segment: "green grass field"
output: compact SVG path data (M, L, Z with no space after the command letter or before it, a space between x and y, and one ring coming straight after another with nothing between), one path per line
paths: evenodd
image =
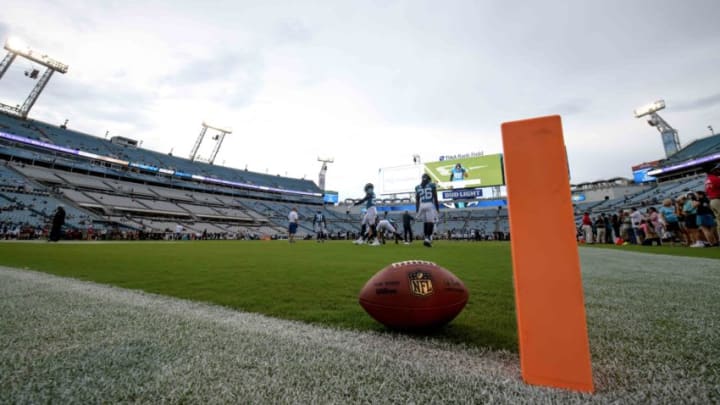
M720 248L690 248L682 246L647 246L629 245L621 246L611 245L584 245L589 247L623 251L629 251L641 253L661 254L666 255L703 258L716 259L720 259Z
M198 241L194 242L82 243L0 243L0 264L20 268L26 268L74 278L175 297L217 304L235 309L340 328L393 333L369 317L357 303L358 292L372 275L392 262L414 259L431 260L450 270L463 280L470 293L470 299L464 311L449 325L433 334L435 338L473 346L517 351L517 336L512 285L512 274L509 243L488 243L436 242L436 248L426 249L418 243L411 246L389 244L382 247L356 246L348 242L331 242L324 244L304 241L291 245L283 241ZM604 246L600 248L720 259L720 249L691 249L682 247Z
M470 299L464 311L449 325L433 334L435 338L468 345L517 351L516 323L514 309L509 243L436 243L436 247L427 250L418 243L410 246L390 244L381 247L357 246L347 242L330 242L322 245L308 240L291 245L283 241L198 241L194 242L86 243L0 243L0 264L20 268L26 268L74 278L159 294L212 303L232 308L276 317L356 330L388 331L367 315L357 302L357 295L367 280L380 269L393 262L414 259L431 260L450 270L464 281L470 293Z
M74 243L0 242L0 403L33 402L194 402L306 403L361 402L424 403L428 402L577 403L719 403L720 394L720 333L716 326L720 308L718 250L663 247L580 248L595 392L594 396L526 385L521 381L514 312L509 243L437 242L433 249L393 244L377 248L342 242L319 244L312 242L196 242ZM470 303L457 319L432 335L399 335L374 322L357 304L357 294L368 278L388 263L410 259L432 260L448 268L464 280L470 292ZM234 309L270 315L266 318ZM23 268L61 275L56 277ZM131 289L156 293L148 296Z

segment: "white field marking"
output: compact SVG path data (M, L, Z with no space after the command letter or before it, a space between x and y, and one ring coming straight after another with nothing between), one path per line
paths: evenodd
M91 241L83 240L61 240L57 242L50 242L44 239L37 239L33 240L0 240L0 243L17 244L75 244L133 244L175 244L193 242L195 241L162 240L149 240L145 241L135 240L95 240Z
M501 403L716 402L720 396L720 327L720 298L715 290L720 281L720 261L586 249L581 250L595 380L599 392L593 396L525 385L520 379L517 355L392 334L363 333L331 329L240 312L221 307L94 284L28 271L0 268L0 403L31 402L146 402L343 403L356 402L433 403L444 402Z

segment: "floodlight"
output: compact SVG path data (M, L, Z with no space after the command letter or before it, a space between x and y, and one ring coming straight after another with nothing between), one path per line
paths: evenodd
M40 77L40 70L35 68L28 70L25 74L32 79L36 79L37 83L26 99L22 106L13 107L0 103L0 109L20 116L26 118L35 103L54 73L57 72L64 74L68 72L68 65L51 58L46 54L32 49L23 41L16 37L10 37L5 42L4 47L8 52L7 56L0 62L0 78L2 78L7 71L9 67L18 56L39 64L46 68L44 73Z
M68 65L67 65L49 57L48 55L32 49L21 40L16 37L12 37L5 41L4 48L10 52L16 54L29 60L40 64L54 71L64 74L68 72Z
M677 131L664 120L657 112L665 108L666 106L664 100L659 100L652 103L634 110L634 114L637 119L648 115L647 124L657 129L661 136L663 144L667 157L669 157L681 149L681 147Z
M659 100L655 102L647 105L646 105L634 110L634 114L637 119L643 116L648 115L661 110L665 108L665 104L664 100Z
M334 162L334 157L318 157L317 160L321 162L332 163Z
M206 119L202 123L203 126L212 129L228 134L232 134L232 129L229 127L222 127L214 125L208 124Z
M194 161L196 158L198 150L208 129L212 129L221 133L212 136L212 140L216 141L216 143L210 157L207 162L212 165L217 155L224 140L225 136L232 133L232 129L209 125L205 119L202 123L202 129L190 153L190 160Z
M8 51L17 53L24 52L29 48L26 43L17 37L11 37L6 40L4 47Z

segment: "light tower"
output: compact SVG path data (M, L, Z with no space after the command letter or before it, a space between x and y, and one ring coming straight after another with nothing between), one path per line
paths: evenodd
M17 39L13 38L9 38L4 45L4 49L8 51L7 55L3 59L0 63L0 80L18 55L22 57L46 67L46 70L30 93L21 107L14 107L0 103L0 110L16 115L27 118L29 112L46 86L55 71L65 74L68 69L68 65L62 63L49 57L49 56L31 49L26 45ZM33 70L30 74L26 73L27 76L33 79L37 78L39 71Z
M659 100L655 102L637 109L634 112L636 118L640 118L649 115L648 124L654 127L660 132L666 155L666 157L669 157L681 149L677 130L670 126L658 113L656 112L665 108L665 104L664 100Z
M319 173L319 178L318 185L320 189L324 192L325 190L325 185L326 175L328 166L328 163L332 163L334 162L334 158L330 157L318 157L317 160L323 163L321 169Z
M232 130L228 128L224 128L210 125L203 121L202 124L202 129L191 151L189 159L192 161L195 161L196 156L208 129L212 129L219 132L212 139L216 141L216 143L214 147L210 157L208 163L212 165L218 153L226 135L231 134Z

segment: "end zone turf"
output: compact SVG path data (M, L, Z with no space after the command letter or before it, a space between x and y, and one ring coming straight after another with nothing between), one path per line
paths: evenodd
M89 283L29 271L0 269L0 402L266 402L279 403L371 402L572 403L716 403L720 398L720 330L714 327L720 308L720 273L715 260L616 252L599 249L581 249L588 313L589 330L597 391L593 396L524 385L520 378L516 354L501 350L491 350L419 337L340 330L234 311L227 308Z

